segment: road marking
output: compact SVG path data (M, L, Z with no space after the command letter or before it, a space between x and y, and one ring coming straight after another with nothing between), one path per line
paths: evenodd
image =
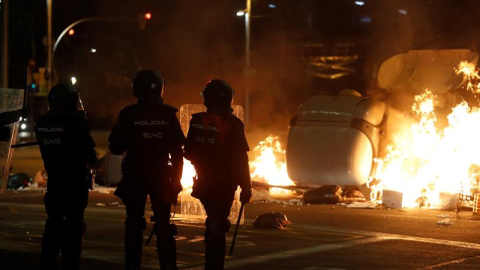
M337 243L324 244L311 247L292 250L288 250L262 255L243 258L230 258L226 261L225 268L230 269L264 263L271 261L333 250L390 240L395 240L410 241L450 246L458 248L480 250L480 244L465 242L448 240L429 238L401 235L341 228L302 224L290 224L289 227L295 230L305 230L316 231L325 233L355 235L369 238L354 239ZM123 254L115 254L90 250L84 250L84 258L88 258L116 263L123 261ZM14 250L28 252L32 252L32 248L39 251L39 246L32 243L0 241L0 250ZM43 205L37 205L0 202L0 206L36 209L44 209ZM89 207L87 212L95 212L99 213L114 212L120 212L124 213L124 209L100 208ZM146 258L143 258L145 264L144 269L158 269L158 260ZM183 269L203 269L203 265L181 262L178 266ZM181 226L192 227L203 227L203 225L180 224ZM9 224L2 223L8 226Z
M413 241L418 242L435 244L453 246L451 247L465 248L477 250L480 250L480 244L450 240L437 239L411 236L375 232L350 229L338 228L321 226L300 224L295 224L294 227L298 228L302 228L311 230L330 231L340 233L347 233L373 237L380 238L386 240L398 240Z
M287 259L310 254L322 252L350 247L358 245L368 244L383 241L383 239L379 238L367 238L344 242L327 244L293 250L289 250L285 251L250 257L246 258L237 259L230 261L226 261L225 268L229 269L233 268L244 267L254 264L265 263L270 261ZM200 268L192 268L195 269L202 269Z

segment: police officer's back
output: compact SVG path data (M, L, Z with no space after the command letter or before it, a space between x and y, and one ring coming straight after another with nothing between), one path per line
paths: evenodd
M176 115L177 109L165 104L162 98L164 86L163 78L156 72L152 70L139 71L133 81L134 96L138 98L137 104L128 106L121 111L116 124L109 137L109 147L111 152L118 155L125 153L125 157L122 164L122 172L123 176L114 194L123 200L127 211L125 240L126 262L126 269L139 269L141 265L141 259L143 231L146 227L146 221L144 217L144 211L147 195L151 198L155 221L154 227L157 238L157 248L161 269L176 269L175 235L176 231L174 224L170 224L170 207L172 203L176 203L176 199L182 188L180 182L183 166L183 152L182 148L185 139Z
M77 105L81 103L78 93L72 85L64 84L57 84L49 91L48 100L50 109L46 115L39 117L35 127L36 134L45 168L48 175L47 190L44 201L48 217L45 226L45 232L42 239L41 269L54 269L57 256L61 250L64 269L78 269L79 265L83 233L85 229L83 214L88 202L88 190L91 186L91 181L88 177L90 168L96 163L98 155L94 148L95 144L90 134L90 129L83 113L79 111Z
M205 256L205 269L223 269L226 244L226 234L230 228L230 223L228 219L236 190L238 185L242 189L240 199L242 203L247 203L251 197L251 184L247 153L249 149L244 132L244 126L240 119L232 114L233 110L231 106L234 92L230 85L222 80L213 80L208 82L203 91L204 103L207 108L207 112L197 113L192 116L185 146L185 157L191 161L197 171L197 178L194 183L192 195L201 201L207 214L205 238L206 251Z

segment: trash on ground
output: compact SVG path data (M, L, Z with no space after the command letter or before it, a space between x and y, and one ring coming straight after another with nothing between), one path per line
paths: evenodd
M344 202L346 203L357 202L365 202L366 200L364 196L357 186L344 186L343 188L337 185L325 185L315 189L304 192L303 199L304 203L321 204L336 204Z
M281 212L269 212L264 214L263 214L256 217L252 224L254 227L259 228L271 228L284 229L290 222L285 215Z
M5 188L16 190L22 188L27 187L31 181L31 180L27 174L23 173L19 173L11 175L8 178L7 187Z
M449 219L451 218L447 218L442 220L437 221L437 225L453 225L453 222Z

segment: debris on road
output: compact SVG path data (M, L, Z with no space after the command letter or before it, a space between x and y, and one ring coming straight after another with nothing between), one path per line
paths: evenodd
M259 228L271 228L284 229L290 222L285 215L281 212L269 212L264 214L263 214L256 217L252 224L254 227Z
M27 174L23 173L17 173L19 174L14 174L9 176L8 178L7 187L5 188L15 190L26 187L30 184L31 180Z
M343 188L337 185L325 185L315 189L304 192L303 199L305 203L318 204L335 204L345 202L345 203L358 202L365 202L366 200L364 196L361 191L357 187L353 186L344 186Z
M453 225L453 222L448 218L445 219L437 221L437 225Z

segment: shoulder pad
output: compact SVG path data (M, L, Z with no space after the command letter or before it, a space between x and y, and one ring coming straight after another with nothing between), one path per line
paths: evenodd
M166 104L164 104L164 108L168 111L170 111L175 113L179 110L178 109L170 105Z
M227 116L229 117L227 118L231 119L231 121L241 125L243 126L244 124L242 120L233 114L231 114Z

